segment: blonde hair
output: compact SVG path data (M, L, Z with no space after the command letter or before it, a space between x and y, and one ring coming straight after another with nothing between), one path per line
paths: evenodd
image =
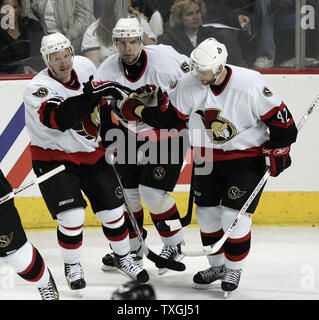
M206 9L205 3L201 0L176 0L171 8L170 13L169 21L170 27L182 29L183 28L182 17L183 13L184 13L191 3L197 3L199 7L203 18L207 12Z

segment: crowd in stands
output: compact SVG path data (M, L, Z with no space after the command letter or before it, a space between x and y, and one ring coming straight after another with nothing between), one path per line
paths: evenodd
M296 27L295 0L128 0L128 16L137 16L144 31L144 45L170 45L179 52L188 56L197 44L210 37L214 37L227 46L229 54L228 63L248 67L261 69L278 67L295 68L295 33ZM114 52L112 41L112 31L118 17L116 0L10 0L0 0L0 16L1 20L0 37L0 74L33 74L44 68L39 50L42 36L59 31L71 40L76 53L88 57L97 66ZM306 67L319 67L319 0L307 0L305 9L306 41Z

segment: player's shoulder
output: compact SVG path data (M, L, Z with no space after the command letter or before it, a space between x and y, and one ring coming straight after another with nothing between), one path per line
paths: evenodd
M179 79L178 84L179 88L192 91L201 91L205 89L207 87L201 84L201 83L196 76L196 73L193 71L190 72L184 75Z
M262 79L262 74L259 72L255 70L243 67L236 66L227 64L227 65L231 70L233 77L240 83L245 83L245 84L249 83L253 83Z
M100 72L100 70L104 70L106 68L114 67L116 63L116 65L118 65L119 59L119 54L116 52L107 57L100 65L98 69Z

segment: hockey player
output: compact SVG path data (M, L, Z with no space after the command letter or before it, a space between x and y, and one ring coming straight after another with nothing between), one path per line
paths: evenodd
M97 70L91 61L86 58L74 55L73 47L68 39L59 32L42 37L41 52L44 61L48 67L35 76L26 88L24 95L26 126L31 139L31 151L33 168L36 175L40 175L63 163L66 167L65 171L47 181L43 182L40 186L41 193L52 216L58 222L57 237L65 268L65 274L68 285L72 290L83 289L86 285L83 268L80 263L80 254L82 243L86 203L81 191L87 196L93 211L101 222L103 231L114 251L115 266L122 272L134 280L145 283L149 278L148 273L141 268L130 251L128 231L123 212L123 196L111 166L105 162L105 151L98 136L99 127L98 106L101 97L95 98L84 93L82 82L87 82L91 75L97 78Z
M227 48L213 38L209 38L197 46L191 54L191 72L183 77L169 94L170 103L178 110L174 117L172 113L167 117L161 108L150 108L138 109L142 120L164 128L178 123L180 115L189 117L190 138L197 158L195 165L195 191L196 215L203 245L213 245L222 237L224 232L234 220L240 210L264 174L266 167L266 159L270 160L271 176L275 177L291 165L290 146L296 141L297 131L292 115L283 101L266 83L259 72L227 64ZM205 287L219 279L226 295L238 287L242 270L250 249L251 239L251 215L255 211L262 191L261 191L241 218L220 251L213 255L208 256L209 268L193 275L194 288ZM163 93L161 90L153 90L153 99L157 100L160 107ZM213 170L202 170L210 161ZM198 138L198 130L205 133L202 140ZM150 99L151 93L148 98L144 93L141 100Z
M144 216L141 198L148 208L155 227L160 220L167 219L179 219L179 213L174 200L168 193L173 190L178 180L187 148L183 143L179 143L179 159L174 164L170 160L166 162L157 160L152 163L145 163L146 153L141 151L146 140L153 143L153 147L157 150L158 159L163 155L163 150L160 150L160 138L158 130L146 124L134 122L134 118L129 119L118 109L115 115L126 135L127 143L127 158L121 163L116 163L116 169L120 175L131 206L140 228L142 229ZM136 89L149 83L164 87L175 86L178 79L189 70L188 62L189 58L178 53L171 46L157 45L143 46L143 30L136 18L120 18L113 30L113 44L117 50L117 53L106 59L98 69L101 80L111 80L116 81L131 89ZM170 232L159 232L164 245L160 255L165 258L180 261L183 257L180 250L180 245L183 239L183 228ZM137 237L129 221L131 245L132 250L138 253L138 257L141 259L141 254ZM103 263L102 269L106 271L114 266L112 255L108 254L102 259ZM167 140L167 148L170 149L174 139L178 139L178 134L176 138L170 136ZM159 267L159 274L164 273L167 269ZM138 141L129 143L132 136ZM101 137L105 139L105 132L101 131ZM171 154L168 154L167 159L172 159ZM186 125L184 120L180 128ZM129 149L131 145L138 147ZM134 161L130 162L133 155Z
M42 300L59 300L59 294L54 280L50 271L47 267L43 258L37 249L28 241L20 219L19 214L14 204L14 200L10 199L0 205L0 261L7 265L11 266L20 277L33 284L37 287L41 296ZM12 188L0 169L0 197L3 197L12 191Z

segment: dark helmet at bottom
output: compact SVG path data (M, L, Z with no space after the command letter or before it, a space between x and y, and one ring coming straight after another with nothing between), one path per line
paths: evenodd
M153 288L150 284L140 283L134 281L130 281L130 282L124 284L120 286L117 290L112 293L111 300L156 300L156 296L155 292Z

